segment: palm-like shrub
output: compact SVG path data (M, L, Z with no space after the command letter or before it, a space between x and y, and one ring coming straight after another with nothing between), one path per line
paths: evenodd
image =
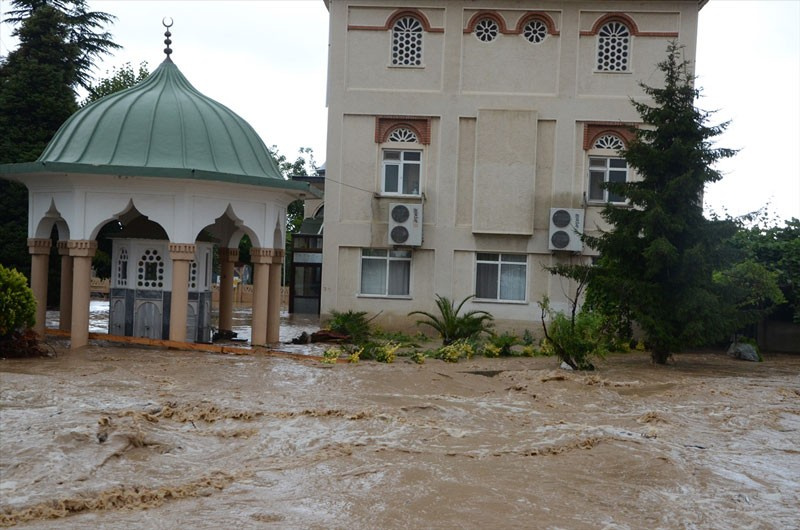
M335 310L331 311L332 318L327 327L332 331L344 334L349 336L351 342L355 344L360 344L367 341L371 337L370 321L375 317L368 319L366 317L367 313L363 311L355 311L349 310L346 312L341 312Z
M420 315L426 318L417 321L417 325L425 325L434 329L440 335L444 346L448 345L459 339L475 339L482 333L491 330L493 317L490 313L480 310L469 311L463 314L459 314L464 304L475 295L464 298L456 308L450 299L436 294L436 304L439 310L439 315L421 311L412 311L409 315Z

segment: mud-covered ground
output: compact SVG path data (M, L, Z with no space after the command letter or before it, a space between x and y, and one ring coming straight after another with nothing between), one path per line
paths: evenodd
M798 528L800 507L800 356L767 355L764 363L737 362L721 353L682 354L668 367L652 367L646 354L612 355L593 374L560 371L554 359L474 359L451 365L434 359L418 366L400 357L394 365L372 363L328 365L263 356L231 356L93 345L81 352L58 350L55 359L0 360L0 523L28 528L321 528Z

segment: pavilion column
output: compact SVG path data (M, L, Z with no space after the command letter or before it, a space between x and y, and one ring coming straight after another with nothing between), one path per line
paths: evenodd
M91 269L91 263L97 249L97 240L68 240L67 245L68 251L71 258L73 267L72 282L72 304L70 330L71 341L70 346L72 350L88 345Z
M219 291L219 331L231 331L233 326L233 293L234 266L239 257L239 252L238 248L219 248L219 257L221 272Z
M267 341L268 306L268 299L270 291L270 265L272 261L272 249L264 248L251 248L250 252L253 269L253 289L252 318L251 345L265 345Z
M59 329L66 331L71 330L72 310L72 295L73 273L73 259L69 254L69 249L66 241L58 241L57 247L61 258L60 293L60 312Z
M183 243L169 243L169 250L172 263L172 286L169 325L169 341L186 342L189 270L191 262L195 259L196 244Z
M281 294L281 266L283 262L284 254L284 249L272 249L272 263L269 273L269 284L267 332L267 342L272 343L279 342L280 338L280 316Z
M31 255L31 289L36 302L35 324L33 330L38 336L44 336L46 325L46 312L49 256L52 243L50 239L40 238L29 238L27 241L29 252Z

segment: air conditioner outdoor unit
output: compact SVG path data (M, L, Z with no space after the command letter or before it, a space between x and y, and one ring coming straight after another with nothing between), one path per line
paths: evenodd
M389 210L388 244L394 246L420 246L422 243L422 204L389 203Z
M583 243L580 236L583 234L584 222L584 211L580 209L556 208L551 208L550 212L549 245L550 250L560 251L581 252L583 249Z

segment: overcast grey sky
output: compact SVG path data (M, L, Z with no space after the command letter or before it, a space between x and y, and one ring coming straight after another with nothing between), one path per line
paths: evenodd
M276 145L289 159L295 157L299 147L312 147L318 163L324 162L326 137L327 11L322 0L181 1L129 0L90 0L90 9L109 12L119 18L110 30L124 49L104 61L97 71L98 76L124 63L147 61L151 71L164 59L162 17L172 17L173 60L193 85L202 92L228 106L251 123L267 145ZM772 211L783 218L800 217L800 0L712 0L701 10L698 42L697 73L704 96L698 104L703 109L719 109L712 122L733 120L728 130L717 142L720 146L742 149L737 156L718 165L727 174L721 182L710 185L705 198L707 208L737 216L770 203ZM0 27L0 54L4 55L17 44L11 39L9 26ZM9 9L9 0L0 0L0 16Z

